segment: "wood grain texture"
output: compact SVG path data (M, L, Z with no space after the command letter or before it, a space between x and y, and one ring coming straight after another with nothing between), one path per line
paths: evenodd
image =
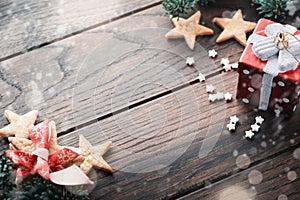
M207 74L207 82L217 86L217 91L236 93L237 72L233 71L220 74L220 59L228 56L231 62L236 62L244 48L232 40L216 45L214 41L221 30L210 22L212 17L221 15L225 8L233 11L236 7L225 3L223 9L216 7L203 8L203 22L214 29L216 33L213 37L199 37L195 52L190 52L182 40L166 41L163 33L172 27L160 5L91 30L2 62L0 70L1 85L0 92L0 113L9 108L21 114L34 108L40 110L39 121L49 117L57 122L59 134L65 134L59 138L60 145L69 145L78 146L78 135L83 133L92 144L98 144L112 139L113 147L104 157L114 169L114 173L110 174L94 169L90 175L97 183L91 190L93 199L173 199L186 196L192 192L202 191L205 186L216 183L216 188L224 189L217 182L232 178L232 183L236 180L230 176L248 173L244 169L240 169L236 163L237 157L233 156L234 151L240 155L247 154L250 160L250 167L260 167L272 170L267 162L278 157L281 163L286 157L285 151L292 151L299 146L299 111L291 118L275 118L273 114L256 111L251 108L236 101L229 103L222 102L209 103L204 84L196 81L199 72ZM256 115L262 115L267 120L262 126L262 130L251 142L243 137L244 131L249 130ZM240 123L235 133L229 133L225 128L229 116L236 114L240 117ZM276 199L278 193L267 193L268 188L277 188L276 184L271 181L261 190L261 194ZM193 67L184 66L186 56L194 56L197 64ZM216 59L208 59L206 51L215 47L219 54ZM287 194L287 187L296 188L297 181L277 191ZM246 16L252 12L245 4L240 4ZM3 116L0 120L1 126L7 123ZM248 179L238 178L243 182ZM7 148L4 144L0 148Z
M241 171L237 164L237 157L233 156L234 151L238 152L238 156L246 154L250 160L250 167L262 163L276 155L288 150L295 149L300 140L298 123L300 119L298 114L289 119L282 118L275 118L273 114L254 111L249 107L235 101L228 104L224 102L214 103L209 103L204 84L198 83L192 86L185 88L148 103L113 116L59 138L61 144L78 145L78 134L84 134L92 143L97 144L112 139L113 147L104 157L115 170L112 176L96 170L97 184L92 193L94 198L115 199L165 199L172 199L183 196L204 187L208 184L224 179ZM256 116L262 114L266 120L260 131L255 137L253 141L244 138L244 131L249 130ZM237 77L235 71L221 75L224 82L224 91L235 92L233 85ZM235 133L231 133L223 127L229 122L228 117L236 113L240 118L240 123ZM208 155L200 158L199 154L200 148L208 142L211 144L214 139L218 139L216 145ZM218 123L222 125L220 132L216 126L207 137L208 128ZM213 112L214 107L221 108L223 103L225 111ZM193 90L196 94L196 104L189 94ZM210 81L217 82L221 77L213 77ZM193 107L198 104L200 108ZM276 198L277 193L271 198ZM272 187L277 186L274 182Z
M238 57L242 51L242 46L237 45L234 41L226 43L227 48L223 50L225 46L220 45L220 56L214 60L207 57L207 51L198 44L194 52L190 52L182 40L167 41L163 36L172 26L165 16L161 6L157 6L148 10L73 37L8 60L1 63L1 73L8 85L18 89L18 94L11 96L13 101L1 101L1 113L6 109L17 110L20 114L32 109L39 109L41 118L50 118L56 121L60 132L69 131L80 125L94 122L115 112L120 112L128 107L171 91L196 79L199 72L209 75L218 71L220 66L219 61L222 57L229 57L232 62L237 61ZM194 56L196 63L194 67L187 67L184 60L188 56ZM200 44L204 42L213 43L212 37L199 37ZM5 96L5 88L0 92ZM6 122L2 117L1 124ZM17 82L15 86L10 81Z
M78 0L72 1L59 0L49 1L45 0L37 1L24 0L26 1L8 0L0 1L0 24L1 28L0 33L1 42L0 46L1 50L0 56L0 60L15 54L21 53L31 49L70 35L79 33L85 30L103 23L105 23L154 4L156 4L161 1L155 0L147 0L143 1L135 0L131 1L121 0L104 1L106 0L94 0L82 1Z
M299 186L300 182L299 177L300 170L299 163L300 161L295 159L293 156L293 151L287 151L287 152L250 168L214 184L209 184L204 188L179 199L186 199L221 200L255 199L259 200L270 199L283 199L296 200L300 198Z

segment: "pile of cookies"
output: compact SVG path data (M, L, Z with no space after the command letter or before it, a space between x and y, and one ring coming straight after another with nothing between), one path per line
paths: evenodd
M49 137L47 143L47 152L46 154L50 156L54 154L63 149L68 149L75 152L78 152L78 156L72 160L68 160L68 164L64 163L63 167L67 168L72 165L76 165L87 175L93 167L99 168L109 172L113 171L109 164L104 160L102 156L108 151L111 146L112 142L110 141L96 146L92 146L86 138L82 135L79 136L79 148L69 147L60 146L57 141L57 134L55 122L47 120L49 121L46 123L49 134ZM35 144L34 138L30 138L30 131L35 129L40 129L43 122L35 126L34 124L36 120L38 115L38 111L36 110L31 111L26 114L21 116L11 111L5 110L5 115L8 120L10 124L0 129L0 136L4 137L8 137L8 141L10 142L9 147L12 150L19 150L26 153L33 153L37 148L37 144Z

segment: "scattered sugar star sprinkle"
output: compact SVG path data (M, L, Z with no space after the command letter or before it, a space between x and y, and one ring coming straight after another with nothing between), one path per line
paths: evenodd
M216 96L217 100L221 100L224 99L224 94L222 92L218 92L214 95Z
M228 66L230 62L228 58L222 58L220 62L220 64L226 66L227 64Z
M209 94L209 101L214 102L216 100L216 96L213 94Z
M186 64L189 66L193 66L195 63L195 61L193 57L187 57L186 60Z
M252 124L254 125L251 125L251 130L254 132L258 132L260 127L260 126L256 124Z
M254 118L256 119L255 120L257 124L262 124L264 122L264 118L260 117L262 116L258 116Z
M245 132L245 137L251 139L254 135L254 133L250 130L246 131Z
M232 123L228 123L230 124L227 124L227 127L229 131L234 131L236 127L236 124Z
M239 119L235 114L234 116L230 116L230 123L232 123L236 124L239 120Z
M215 87L211 84L207 85L206 84L206 89L207 93L212 93L215 89Z
M216 57L218 53L216 53L218 52L214 50L216 49L211 49L213 50L209 50L208 55L209 53L209 57L214 58Z
M224 99L227 101L231 101L232 99L232 94L228 92L227 91L224 95Z
M238 69L238 63L234 63L229 65L232 67L230 68L234 69Z
M204 82L206 80L204 75L200 72L198 76L198 77L200 81L200 82Z
M225 71L226 72L231 71L231 65L229 64L225 65L224 64L223 68Z

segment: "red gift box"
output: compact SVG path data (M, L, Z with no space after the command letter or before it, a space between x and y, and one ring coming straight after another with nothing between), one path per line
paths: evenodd
M268 60L264 61L257 57L257 56L253 50L253 44L251 43L246 45L246 47L239 61L239 66L238 70L239 76L237 91L237 98L243 101L244 103L251 104L258 107L263 110L272 110L278 113L282 113L291 114L296 110L296 106L299 101L300 81L300 65L298 62L298 67L294 70L290 70L284 73L280 73L276 76L272 78L269 85L267 85L263 81L263 77L268 74L264 71ZM265 31L266 27L271 24L275 24L275 22L265 19L260 19L255 29L253 34L257 34L262 36L266 36ZM261 108L262 103L263 99L268 101L265 108ZM265 93L266 88L270 87L269 93ZM300 34L300 30L297 30L294 35ZM299 53L300 51L300 42L299 45ZM268 97L266 98L266 94Z

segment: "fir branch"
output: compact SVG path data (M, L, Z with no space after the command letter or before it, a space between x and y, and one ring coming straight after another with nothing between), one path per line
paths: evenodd
M12 177L11 170L13 170L15 168L13 164L11 162L5 155L4 153L1 153L0 158L0 199L5 200L12 199L10 198L11 194L11 190L12 192L15 188L15 185L13 181L14 177Z
M162 4L164 9L167 11L168 15L169 15L172 17L177 17L183 14L187 14L187 11L193 9L198 0L163 0Z
M46 199L53 200L89 200L89 195L87 191L81 186L71 186L67 187L55 184L48 181L38 176L32 178L32 180L21 182L17 187L14 183L15 178L11 172L16 168L12 163L6 156L3 151L0 155L0 199L3 200L24 199L24 200L28 199L32 200L39 199L48 200Z
M199 3L202 6L207 6L209 3L214 2L216 1L212 0L163 0L162 4L163 6L163 7L171 17L177 17L181 15L186 14L190 10L195 10L195 4Z
M199 0L198 3L202 6L206 6L211 3L215 3L215 0Z
M287 7L287 2L292 1L293 0L252 0L253 3L258 5L258 6L257 10L259 14L266 18L267 18L275 20L279 20L284 19L286 15L288 10Z

